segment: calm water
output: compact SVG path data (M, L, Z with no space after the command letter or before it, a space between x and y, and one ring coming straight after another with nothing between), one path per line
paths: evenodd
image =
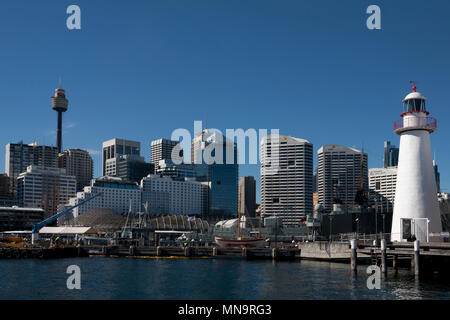
M365 272L366 267L361 266L356 277L352 277L348 264L341 264L309 261L285 262L207 259L97 258L71 258L52 260L0 260L0 299L450 299L450 285L444 285L437 281L417 282L406 270L382 280L381 290L369 290L366 286L367 276ZM66 270L68 266L75 264L81 268L81 290L68 290L66 286L67 277Z

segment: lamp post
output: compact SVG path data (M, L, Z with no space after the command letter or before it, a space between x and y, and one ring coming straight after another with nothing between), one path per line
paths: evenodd
M358 241L359 237L359 217L355 220L357 224L356 233L356 238Z

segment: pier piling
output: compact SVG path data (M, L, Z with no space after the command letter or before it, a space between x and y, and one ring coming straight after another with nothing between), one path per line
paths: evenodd
M381 269L382 273L387 274L386 256L386 241L387 240L383 239L381 241Z
M417 278L419 276L420 264L420 241L418 240L417 239L414 243L414 264L414 274Z
M356 272L357 268L357 243L356 239L352 239L350 242L351 246L351 270L355 272Z

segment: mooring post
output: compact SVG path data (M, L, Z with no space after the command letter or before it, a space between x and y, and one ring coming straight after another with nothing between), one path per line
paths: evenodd
M215 256L217 256L217 247L213 247L212 251L212 255Z
M351 270L356 272L357 268L357 243L356 239L352 239L351 241L350 239L351 249Z
M277 248L275 247L273 248L272 249L272 259L276 259L277 255Z
M242 257L247 257L247 248L246 247L242 247Z
M129 250L129 254L130 256L134 256L135 250L134 246L132 245L130 245Z
M381 268L382 273L387 273L386 258L386 241L387 240L383 239L381 241Z
M185 257L189 257L191 253L191 248L189 247L185 247L184 249L184 253Z
M80 257L81 255L82 250L81 252L81 246L79 243L77 246L77 256Z
M160 246L157 246L156 250L156 254L159 258L162 254L162 251Z
M393 268L397 273L398 269L398 257L397 255L393 255Z
M414 243L414 274L415 276L419 276L419 270L420 266L419 262L420 258L420 241L418 240L417 239Z

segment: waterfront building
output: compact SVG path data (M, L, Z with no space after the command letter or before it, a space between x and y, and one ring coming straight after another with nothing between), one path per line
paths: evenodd
M10 190L15 197L17 194L17 177L22 173L26 171L28 166L32 165L50 168L54 168L58 167L58 148L51 146L38 146L36 142L29 144L24 144L21 142L17 143L10 143L6 145L5 170L10 179Z
M239 183L239 199L238 203L239 213L248 217L256 217L256 182L253 176L246 176L240 178Z
M403 108L402 119L394 122L394 132L400 136L400 147L396 190L391 233L391 241L405 241L413 235L420 241L442 241L440 237L428 237L428 233L437 233L442 232L442 227L437 194L436 178L433 165L430 138L430 134L436 130L436 119L428 117L429 113L426 108L426 98L413 87L413 92L409 93L403 100Z
M102 195L93 199L78 207L72 210L73 218L77 217L88 211L95 209L104 208L111 209L121 214L127 214L131 207L132 213L140 212L141 208L141 191L139 186L136 182L125 181L118 177L103 176L97 179L92 179L91 184L85 187L83 191L77 193L75 197L71 198L68 205L73 206L77 204L82 200L90 197L100 192Z
M384 144L384 150L383 167L386 168L390 167L394 167L398 165L399 150L400 149L393 145L391 145L390 141L385 141Z
M267 216L276 216L282 219L284 225L298 225L308 214L312 214L313 210L313 146L309 141L302 139L288 136L276 135L266 135L261 142L260 154L261 164L261 207L262 215Z
M122 178L123 180L135 182L140 183L141 179L150 174L155 174L155 166L153 163L149 163L145 162L144 158L140 156L127 154L128 155L120 155L117 163L116 176Z
M373 168L369 169L369 183L370 205L375 206L378 212L392 212L394 203L396 186L397 178L397 167L391 167L387 168Z
M324 145L318 151L318 167L317 186L319 203L323 205L325 212L332 212L334 204L341 204L345 207L351 207L356 205L356 195L362 184L367 194L368 189L368 175L367 168L368 158L367 154L354 148L338 145Z
M151 142L151 163L152 163L157 167L160 161L163 160L172 160L172 152L173 148L177 146L179 143L179 141L177 141L161 138L163 139L158 139ZM182 149L179 157L183 157Z
M75 176L77 181L77 191L82 191L84 187L89 185L91 180L93 179L93 160L88 151L83 150L79 149L68 149L58 155L58 164L60 168L66 169L67 175Z
M149 175L141 180L142 198L142 204L148 204L148 212L151 214L174 215L202 215L205 210L204 205L204 200L206 185L198 181L186 179L181 180L172 178L167 176L153 175Z
M67 175L65 169L57 168L50 168L32 165L27 167L26 172L21 173L18 178L18 185L17 190L19 206L23 207L44 208L46 217L53 215L58 212L58 206L66 204L68 200L76 194L76 177Z
M208 207L207 214L211 216L224 217L236 216L238 209L238 188L239 166L237 162L237 147L235 142L230 140L225 137L218 131L214 130L204 129L196 135L192 142L191 149L191 162L198 165L207 165L208 173L207 179L209 187L208 196ZM231 163L227 163L227 154L229 159Z
M0 207L0 232L7 231L16 231L31 230L34 225L44 219L44 210L41 208L23 208L15 206L17 207Z

